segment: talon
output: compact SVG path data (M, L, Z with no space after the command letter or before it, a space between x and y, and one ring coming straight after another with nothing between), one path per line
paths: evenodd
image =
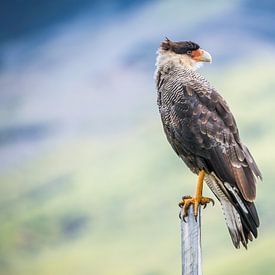
M185 217L187 216L182 212L184 211L180 211L179 214L179 219L184 221L186 223Z
M183 196L182 199L182 201L178 204L180 208L184 208L182 207L187 203L185 202L189 199L192 199L192 197L190 196Z
M202 205L204 210L206 208L208 203L211 202L214 207L214 200L210 198L200 196L200 197L183 196L182 199L183 200L179 203L179 207L183 208L182 209L182 211L179 216L179 217L183 219L184 222L186 222L185 218L188 216L188 210L191 204L195 205L194 206L194 215L196 222L197 220L199 205Z
M214 207L214 205L215 203L213 199L205 197L202 196L203 182L205 174L205 172L204 170L200 170L198 176L199 176L198 179L196 190L195 197L187 196L183 196L181 201L178 206L182 208L182 214L183 212L182 218L185 222L185 218L188 214L188 209L191 203L192 204L194 205L194 215L196 222L197 220L199 205L203 205L204 210L209 202L211 202Z
M186 219L185 218L187 217L183 216L182 215L182 219L186 224Z

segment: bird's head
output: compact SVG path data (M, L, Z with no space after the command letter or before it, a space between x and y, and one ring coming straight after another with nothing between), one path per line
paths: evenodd
M199 45L193 42L189 41L173 42L167 38L162 42L158 51L158 58L157 65L159 66L163 63L169 61L173 62L178 62L189 69L195 70L201 66L202 66L203 62L212 62L211 56L206 50L200 49Z

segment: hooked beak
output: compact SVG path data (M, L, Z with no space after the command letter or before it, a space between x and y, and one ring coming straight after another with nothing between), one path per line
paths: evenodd
M212 62L212 58L210 54L206 51L201 49L199 49L192 52L192 58L197 61L200 62L207 62L211 63Z

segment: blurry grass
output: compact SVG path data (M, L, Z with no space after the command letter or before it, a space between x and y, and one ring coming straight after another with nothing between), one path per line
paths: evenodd
M239 253L239 251L233 251L230 253L222 253L217 249L215 257L208 259L207 264L205 270L205 274L222 274L226 275L233 274L247 274L256 275L261 274L270 275L274 274L275 264L275 255L272 251L275 244L275 237L273 232L265 232L264 238L260 240L257 240L251 249L243 253Z
M154 117L154 122L147 121L134 130L117 137L106 138L101 140L85 138L67 141L40 158L25 164L16 171L9 171L1 175L0 218L0 260L1 274L138 274L147 275L180 274L180 250L178 210L177 204L182 194L193 194L195 178L172 152L164 137L158 117ZM271 249L275 244L275 224L273 220L275 203L273 199L273 189L275 153L273 142L275 138L275 129L271 126L275 95L271 88L275 86L274 73L275 69L272 63L261 64L256 62L228 69L221 79L216 79L217 73L207 76L227 100L237 119L243 141L248 145L264 174L264 183L259 183L257 205L261 218L261 225L259 238L249 246L249 250L234 250L219 206L210 207L203 211L203 246L205 274L273 274L275 259ZM212 196L209 191L205 188L206 195Z

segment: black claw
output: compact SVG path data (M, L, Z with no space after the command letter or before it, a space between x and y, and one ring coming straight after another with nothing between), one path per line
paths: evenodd
M185 222L186 223L185 217L183 213L182 212L181 210L179 213L179 218Z
M186 224L186 219L184 218L186 218L183 214L182 219Z
M215 204L215 201L213 199L209 200L212 202L212 206L216 205Z
M197 215L194 215L195 219L196 223L197 221Z
M203 207L203 209L205 209L207 205L208 204L204 204Z

